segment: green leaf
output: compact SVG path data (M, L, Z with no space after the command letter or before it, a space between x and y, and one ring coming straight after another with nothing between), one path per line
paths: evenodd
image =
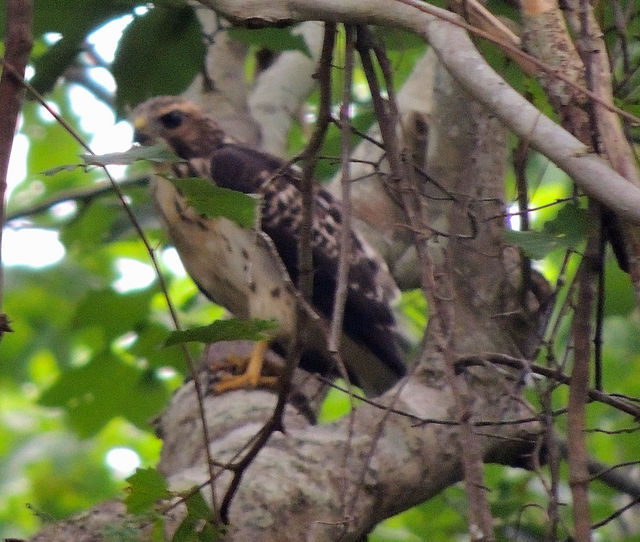
M358 399L350 397L348 393L332 387L328 392L321 406L318 416L317 423L322 424L331 423L341 418L352 411L352 406L355 407L362 402ZM339 379L335 382L340 387L347 388L346 381ZM362 392L357 388L352 385L352 390L354 394L359 394Z
M189 495L185 501L188 513L176 531L171 542L214 542L220 539L220 534L211 522L212 518L212 512L202 495L200 491L194 491L195 488L189 491Z
M605 271L605 316L617 315L629 317L636 306L635 297L630 275L621 270L613 258L609 258L606 264Z
M399 305L399 308L403 316L398 323L403 332L412 337L416 344L418 344L427 324L428 316L427 302L421 289L408 290L403 291Z
M123 165L129 165L135 162L143 160L154 162L179 162L182 160L164 144L158 144L151 146L134 146L124 152L109 153L101 155L80 154L80 156L86 166L105 166L114 164Z
M154 95L169 94L178 94L184 90L203 67L206 49L202 35L202 29L192 8L183 4L179 5L164 4L157 5L141 16L136 17L132 23L126 28L120 41L112 67L112 72L117 84L116 106L119 113L124 113L127 106L133 106Z
M311 58L311 53L307 44L303 36L293 34L290 28L273 28L273 27L257 29L252 29L237 27L229 29L229 34L232 38L247 44L256 46L260 48L265 48L274 51L281 51L296 50Z
M145 512L152 511L154 506L157 501L170 497L170 493L168 489L168 485L165 479L156 469L150 468L142 469L138 468L135 473L126 479L129 484L129 495L123 500L127 507L127 511L132 514L140 514Z
M218 320L209 325L170 333L165 342L165 346L169 346L183 342L194 342L211 343L219 341L240 340L268 340L269 336L268 332L275 330L278 324L272 320L241 320L232 318L225 320Z
M188 497L185 502L189 514L194 518L208 520L210 520L212 516L212 511L200 492L201 491L192 491L196 488L192 488Z
M164 348L160 348L167 335L167 328L156 323L151 322L146 324L144 328L138 332L137 340L126 350L139 359L145 359L150 367L157 368L172 367L181 373L186 374L187 370L184 355L181 349L176 347Z
M110 289L88 292L85 297L80 303L74 316L74 321L77 328L99 325L104 331L105 336L109 341L125 333L135 330L148 320L151 300L155 293L153 288L143 290L124 294L120 294Z
M103 352L92 359L84 366L67 371L61 375L55 383L41 395L39 403L45 406L62 407L66 409L70 425L80 436L87 437L95 434L114 417L121 416L143 429L149 429L149 422L166 404L169 394L164 383L157 379L154 372L145 370L125 363L109 352Z
M73 323L73 315L78 302L86 293L93 283L96 288L100 283L99 279L80 267L67 256L58 265L36 270L25 267L8 267L4 276L5 310L10 317L16 332L5 335L0 346L0 381L10 376L18 382L44 379L47 385L51 384L55 374L37 376L33 372L33 361L49 353L55 361L54 371L65 367L74 357L74 350L80 341L84 347L93 348L83 339L79 341L79 331ZM37 250L30 246L24 250Z
M553 250L562 249L574 249L586 239L589 228L588 214L586 210L572 204L566 204L558 213L554 219L546 222L543 227L543 231L521 231L505 230L505 237L506 241L521 248L527 256L533 259L542 259Z
M141 3L137 0L116 0L108 2L101 0L84 0L80 9L76 0L57 0L53 3L49 0L35 0L33 27L34 35L39 35L50 32L57 32L63 35L76 33L85 36L94 28L109 20L127 13Z
M542 232L530 231L523 231L505 230L505 239L508 244L515 245L522 249L526 256L533 259L542 259L550 252L563 246L557 240L554 236Z
M40 93L44 94L50 91L64 72L75 60L79 52L83 49L86 36L92 31L111 19L127 13L139 3L133 0L121 0L109 2L102 0L83 0L81 10L76 0L57 0L53 3L49 0L36 0L34 14L34 35L39 36L47 32L59 32L63 37L32 63L36 73L30 82Z
M223 216L235 222L243 228L252 228L256 226L257 220L258 204L260 200L259 196L244 193L214 185L210 180L202 178L185 178L183 179L169 179L180 191L186 198L190 205L200 213L208 217L216 217Z
M70 253L76 254L81 251L94 251L93 257L98 255L98 247L105 242L112 225L122 213L121 208L111 204L106 204L102 201L96 200L79 209L79 213L60 229L60 239ZM114 273L108 273L113 277Z
M559 210L555 219L546 222L543 229L547 232L561 236L566 237L568 242L575 246L584 240L589 230L589 224L588 211L574 204L566 204Z
M83 34L74 33L66 36L61 39L49 48L47 52L33 62L35 73L30 82L37 91L41 94L45 94L51 91L57 81L74 61L82 49Z

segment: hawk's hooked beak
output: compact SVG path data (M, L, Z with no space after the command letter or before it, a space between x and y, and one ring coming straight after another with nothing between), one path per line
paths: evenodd
M133 119L134 134L133 141L142 144L140 145L145 145L149 144L153 139L147 134L144 131L147 125L147 119L141 116Z

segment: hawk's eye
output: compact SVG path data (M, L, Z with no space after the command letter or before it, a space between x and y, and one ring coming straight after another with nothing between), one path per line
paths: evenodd
M178 110L174 110L159 117L159 119L163 126L168 129L174 129L179 127L182 123L185 114Z

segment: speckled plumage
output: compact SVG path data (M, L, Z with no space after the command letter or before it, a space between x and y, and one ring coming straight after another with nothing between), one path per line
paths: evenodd
M299 172L280 159L238 143L227 137L214 121L193 103L174 97L157 97L143 103L135 109L132 116L138 141L146 145L163 139L186 163L172 165L176 177L198 176L209 178L218 186L262 195L261 228L272 240L293 282L298 279L298 233L302 219L302 197ZM391 306L399 292L384 263L359 236L352 234L349 280L344 316L344 330L350 339L369 351L371 361L364 371L385 371L387 385L406 370L395 342L395 322ZM317 183L313 188L314 208L312 239L314 278L313 305L320 314L330 318L333 307L338 265L340 232L342 227L342 212L340 203ZM225 288L216 288L215 281L202 280L220 261L198 264L187 268L193 279L212 300L226 306L233 312L242 312L229 306L234 299L225 299ZM169 232L184 262L188 248L181 249L175 239L182 234L178 229L185 220L198 221L198 216L180 210L178 219L168 219L166 210L162 213L166 223L171 222ZM306 361L307 368L324 372L329 362L307 355ZM351 368L353 378L363 382L362 369ZM238 316L266 317L249 312ZM234 277L225 276L223 280L230 281ZM244 295L255 295L245 290Z

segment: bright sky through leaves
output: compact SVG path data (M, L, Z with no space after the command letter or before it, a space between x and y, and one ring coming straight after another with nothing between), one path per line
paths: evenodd
M87 90L76 85L72 85L69 90L74 109L82 119L82 128L94 135L89 143L96 154L128 150L131 144L132 138L132 129L129 123L125 121L115 122L114 114L110 108L98 100ZM2 251L2 263L7 266L22 265L36 268L54 264L64 257L65 249L58 239L57 233L39 228L20 227L14 225L5 229L3 236ZM133 20L133 16L124 16L105 25L90 36L88 41L94 46L97 53L107 62L112 62L118 41L124 28ZM19 133L14 140L8 177L8 197L12 188L24 179L26 172L26 157L28 149L28 138ZM136 272L126 273L122 268L123 275L117 281L118 292L141 287L141 283L149 281L147 276L141 277ZM97 68L91 72L96 81L112 91L114 86L113 78L103 69ZM125 167L113 166L109 171L117 177L121 177ZM43 111L43 115L50 116L47 112Z

